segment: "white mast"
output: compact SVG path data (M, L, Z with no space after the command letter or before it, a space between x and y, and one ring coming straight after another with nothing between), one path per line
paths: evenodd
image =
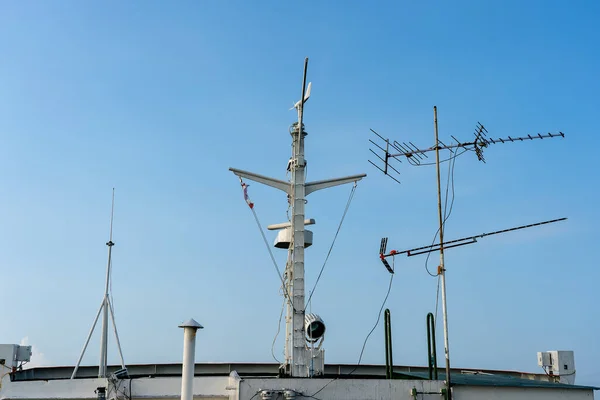
M294 105L298 113L298 122L293 125L291 130L293 149L293 153L289 165L291 177L289 182L283 181L244 171L230 168L233 173L242 178L246 178L282 190L288 194L292 208L290 245L288 250L290 262L286 265L287 280L284 294L292 297L288 301L286 324L285 372L293 377L308 377L310 373L308 360L309 356L304 329L305 321L305 292L304 269L305 229L305 197L315 191L343 184L355 182L363 178L366 174L306 183L305 178L306 160L304 156L304 139L306 135L303 124L303 106L310 96L311 82L306 89L306 77L308 58L305 58L302 91L301 99ZM291 335L291 350L287 338Z
M93 324L71 377L71 379L74 379L86 350L96 325L101 312L103 313L100 350L98 378L103 378L107 377L107 359L108 337L108 317L110 313L117 345L120 357L122 369L126 369L123 357L115 321L114 313L109 294L111 274L111 255L113 243L112 240L113 225L114 209L114 189L113 187L112 198L109 240L106 244L108 247L108 256L104 297L101 304Z

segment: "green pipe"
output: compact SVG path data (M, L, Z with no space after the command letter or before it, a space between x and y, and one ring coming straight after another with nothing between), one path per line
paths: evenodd
M386 379L392 379L393 375L393 368L392 345L391 322L391 317L389 309L386 309L384 314L385 328L385 341L386 363Z
M436 353L435 330L434 316L433 313L427 313L427 335L428 357L428 364L429 380L433 379L438 380L437 359Z

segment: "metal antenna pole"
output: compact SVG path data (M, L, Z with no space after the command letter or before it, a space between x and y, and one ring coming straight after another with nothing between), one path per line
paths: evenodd
M105 244L108 246L108 256L106 278L105 291L103 305L103 313L102 326L100 350L99 375L100 379L106 377L107 357L108 332L109 302L110 275L111 273L111 253L113 244L112 239L113 221L114 211L114 189L113 187L110 227L109 241Z
M438 131L437 111L437 107L434 105L434 125L435 135L436 157L438 204L439 227L440 245L440 261L439 274L441 279L442 293L442 310L443 314L444 336L445 355L446 363L446 382L448 397L451 400L450 385L451 387L450 368L449 346L448 331L446 295L445 269L444 256L443 237L444 223L442 213L441 185L440 178L440 168Z
M124 360L116 326L113 307L109 295L110 289L111 267L112 267L111 260L112 246L115 244L112 242L114 209L114 187L112 193L112 199L111 212L109 240L106 244L108 247L108 257L106 277L105 290L101 304L88 335L85 343L79 358L70 379L75 379L77 372L100 316L102 313L102 325L100 351L98 377L104 379L107 375L107 358L108 336L108 322L109 312L111 318L122 367L125 368Z

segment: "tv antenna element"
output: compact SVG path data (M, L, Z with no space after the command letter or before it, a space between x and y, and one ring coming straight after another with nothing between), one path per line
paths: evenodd
M489 236L510 232L523 229L567 220L567 218L561 218L530 224L496 231L462 238L435 244L410 249L401 251L393 250L386 252L388 239L387 237L381 239L379 256L382 262L388 271L393 274L395 272L386 259L387 258L405 254L409 257L428 253L440 250L442 246L447 249L477 243L477 239Z

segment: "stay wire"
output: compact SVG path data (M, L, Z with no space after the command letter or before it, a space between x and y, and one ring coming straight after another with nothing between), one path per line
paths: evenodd
M320 280L322 274L329 258L341 228L344 220L354 196L358 184L354 181L354 185L351 191L348 199L342 216L330 247L324 262L321 268L315 283L312 290L306 303L308 305Z
M272 356L276 362L280 363L281 365L281 361L275 356L274 351L275 344L278 336L281 330L281 323L286 302L286 301L285 297L281 308L279 319L277 333L276 333L272 343L271 352Z
M284 288L286 287L285 282L276 261L265 235L255 210L254 207L250 207L260 232L266 247L268 251L275 269L279 277L282 284L284 295L288 300L295 313L297 311L294 306L291 297L288 291Z

